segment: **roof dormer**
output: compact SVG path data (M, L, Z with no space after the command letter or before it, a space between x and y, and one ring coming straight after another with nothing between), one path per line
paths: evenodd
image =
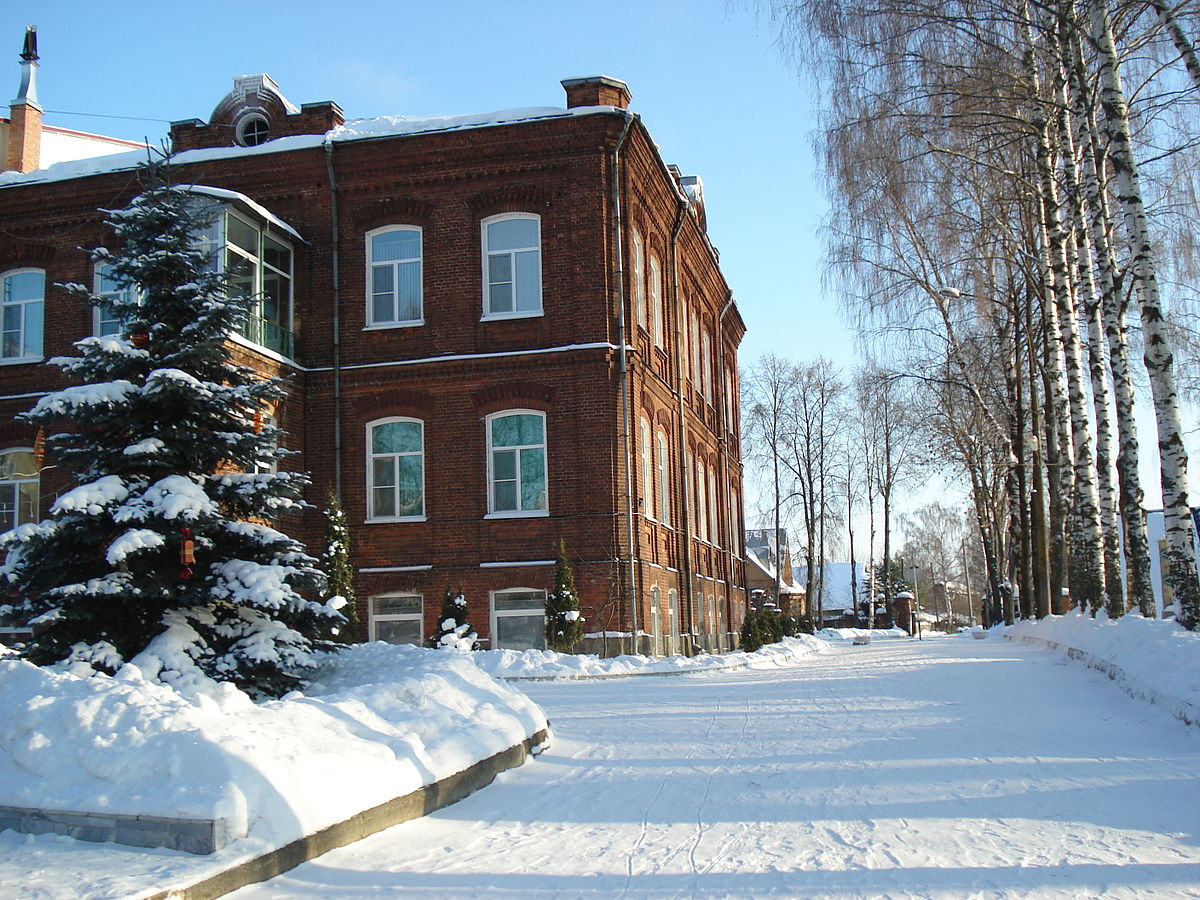
M196 119L173 122L171 128L172 147L175 152L203 148L232 146L255 147L280 137L307 134L323 134L345 121L340 107L332 101L305 104L299 108L286 98L269 74L236 76L233 88L216 106L207 124Z

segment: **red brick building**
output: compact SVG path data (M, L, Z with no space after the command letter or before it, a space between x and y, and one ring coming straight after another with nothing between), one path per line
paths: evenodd
M640 650L663 653L730 648L745 608L736 353L745 329L706 234L702 184L665 165L621 81L601 77L565 81L567 107L430 119L388 118L348 122L332 101L294 107L267 76L240 77L207 121L176 122L171 129L177 183L189 183L218 216L211 240L231 278L259 297L257 315L234 340L239 360L290 379L290 397L273 413L296 454L288 464L310 472L317 506L329 485L338 489L349 518L364 639L418 640L432 631L446 585L464 589L475 628L493 646L541 646L542 609L560 539L572 560L588 631L644 632ZM67 482L57 469L31 470L33 432L12 418L63 381L43 360L73 353L72 341L118 327L56 286L69 281L107 286L81 249L115 241L98 210L121 207L138 191L137 152L0 175L0 258L4 331L0 357L0 529L44 513ZM319 515L284 526L310 542L319 540Z

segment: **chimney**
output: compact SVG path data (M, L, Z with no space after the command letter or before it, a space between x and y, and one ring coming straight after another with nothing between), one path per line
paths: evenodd
M610 106L622 109L628 109L631 95L628 87L624 81L604 76L593 76L584 78L565 79L561 83L567 93L567 109L586 106Z
M24 173L39 168L40 160L43 109L38 102L36 89L37 53L36 27L30 24L26 29L23 50L20 56L22 73L19 95L10 103L10 120L7 138L6 169Z

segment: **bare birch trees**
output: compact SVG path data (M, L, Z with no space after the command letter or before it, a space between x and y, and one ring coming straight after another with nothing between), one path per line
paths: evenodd
M1041 615L1061 608L1062 587L1084 610L1154 614L1134 412L1136 336L1153 405L1166 531L1164 570L1180 623L1200 628L1200 595L1175 364L1176 349L1162 278L1170 237L1155 223L1158 208L1196 224L1195 192L1148 188L1144 172L1197 143L1194 109L1167 125L1167 112L1200 101L1200 72L1192 37L1197 11L1193 2L1090 0L779 0L769 6L786 40L822 86L826 102L818 140L832 201L827 240L832 273L851 313L895 371L920 388L929 438L969 486L991 599L1012 615Z

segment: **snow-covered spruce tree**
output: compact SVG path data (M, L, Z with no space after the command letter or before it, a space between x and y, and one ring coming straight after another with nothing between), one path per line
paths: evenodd
M166 162L148 164L142 173L145 190L125 209L108 213L122 249L93 251L92 259L108 263L115 283L131 289L109 301L76 284L66 288L94 304L104 302L127 326L127 336L90 337L76 344L82 355L51 360L78 384L45 396L22 418L35 426L66 426L45 441L49 456L72 473L75 485L52 504L49 519L10 530L0 546L7 553L0 577L15 600L8 613L35 625L24 654L37 664L69 659L108 673L154 645L140 663L166 682L193 665L217 680L230 681L258 696L281 695L316 663L311 637L339 613L300 594L319 591L323 577L301 544L267 524L282 514L306 506L299 497L308 480L299 473L263 471L288 452L277 448L278 429L262 423L262 413L285 394L280 382L231 363L226 339L243 321L252 298L231 293L201 240L212 215L197 196L169 185Z
M331 486L327 494L324 511L324 528L325 544L320 563L320 567L326 578L326 585L322 597L325 604L337 609L345 618L345 622L332 624L329 633L330 638L345 644L357 640L358 630L358 621L356 609L356 597L353 585L353 570L350 559L348 522L340 498Z
M461 589L455 593L447 583L437 628L429 640L430 646L441 649L451 649L474 650L477 646L478 636L469 623L467 602Z
M566 654L583 639L584 625L575 588L573 571L568 559L565 541L560 540L559 552L555 572L555 587L547 599L545 614L545 632L547 648Z

